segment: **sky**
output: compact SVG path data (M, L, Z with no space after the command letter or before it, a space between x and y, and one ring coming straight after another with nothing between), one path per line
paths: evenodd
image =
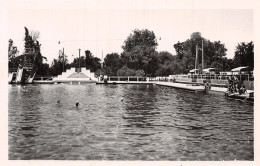
M121 8L113 8L105 6L105 1L78 1L66 3L62 3L61 7L54 7L52 4L44 3L44 7L40 7L39 3L27 5L22 5L23 7L10 8L8 11L8 18L7 22L8 30L8 38L12 39L20 52L23 52L25 31L24 30L25 25L31 31L36 31L40 32L39 42L41 43L41 49L42 55L48 58L47 63L51 64L53 58L57 58L59 50L63 48L71 63L74 58L79 56L79 49L81 49L80 55L84 55L84 50L90 50L93 55L102 59L109 53L116 52L120 54L123 51L122 46L124 42L134 29L147 29L153 31L157 38L158 44L157 51L168 51L174 55L176 54L173 45L179 41L181 42L187 40L193 32L201 32L202 36L211 41L221 41L228 50L227 55L228 58L233 58L236 46L241 42L252 42L254 37L253 10L245 8L245 9L197 8L176 8L156 7L155 3L152 8L145 5L133 6Z

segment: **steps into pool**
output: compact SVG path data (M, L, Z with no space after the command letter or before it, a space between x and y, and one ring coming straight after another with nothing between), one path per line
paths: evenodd
M62 74L57 76L58 77L54 77L53 80L54 83L57 82L61 83L66 82L96 82L98 79L95 77L93 72L90 72L90 70L85 68L80 68L80 70L77 68L72 68L67 70L65 71L67 72L62 72Z

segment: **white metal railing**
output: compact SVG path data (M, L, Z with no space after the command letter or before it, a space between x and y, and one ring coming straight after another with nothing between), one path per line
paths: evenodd
M170 75L170 78L176 78L174 79L179 78L185 78L202 79L213 79L224 80L228 80L232 75L227 75L213 74L200 74L196 75ZM234 76L239 80L254 81L254 75L252 74L236 74L238 75L233 75Z
M101 78L98 80L102 81L106 80L107 81L128 81L126 82L132 81L136 81L136 82L140 81L144 81L148 82L148 81L152 82L159 81L169 81L169 77L150 77L134 76L108 76L104 78Z
M222 81L227 81L229 77L233 76L232 75L228 75L212 74L208 74L190 75L186 75L182 74L180 75L171 75L168 77L150 77L132 76L107 76L106 79L108 81L128 81L126 82L133 81L148 81L152 82L157 81L163 81L167 82L175 80L184 81L190 80L190 81L195 79L201 80L210 79ZM238 78L238 80L254 81L254 75L248 74L242 74L238 75L233 75ZM101 81L105 80L100 78L99 80Z

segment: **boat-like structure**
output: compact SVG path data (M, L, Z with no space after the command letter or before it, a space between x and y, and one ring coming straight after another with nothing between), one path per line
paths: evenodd
M254 93L253 92L251 93L242 94L236 93L227 93L224 95L228 98L230 98L240 100L252 102L254 102Z

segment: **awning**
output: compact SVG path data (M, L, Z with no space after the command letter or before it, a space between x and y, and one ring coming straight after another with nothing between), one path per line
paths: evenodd
M188 72L192 73L199 70L200 69L193 69Z
M205 68L207 69L203 69L203 72L218 71L221 71L219 69L215 68Z
M241 70L249 68L249 66L244 66L242 67L238 67L231 70L231 72L240 72Z

